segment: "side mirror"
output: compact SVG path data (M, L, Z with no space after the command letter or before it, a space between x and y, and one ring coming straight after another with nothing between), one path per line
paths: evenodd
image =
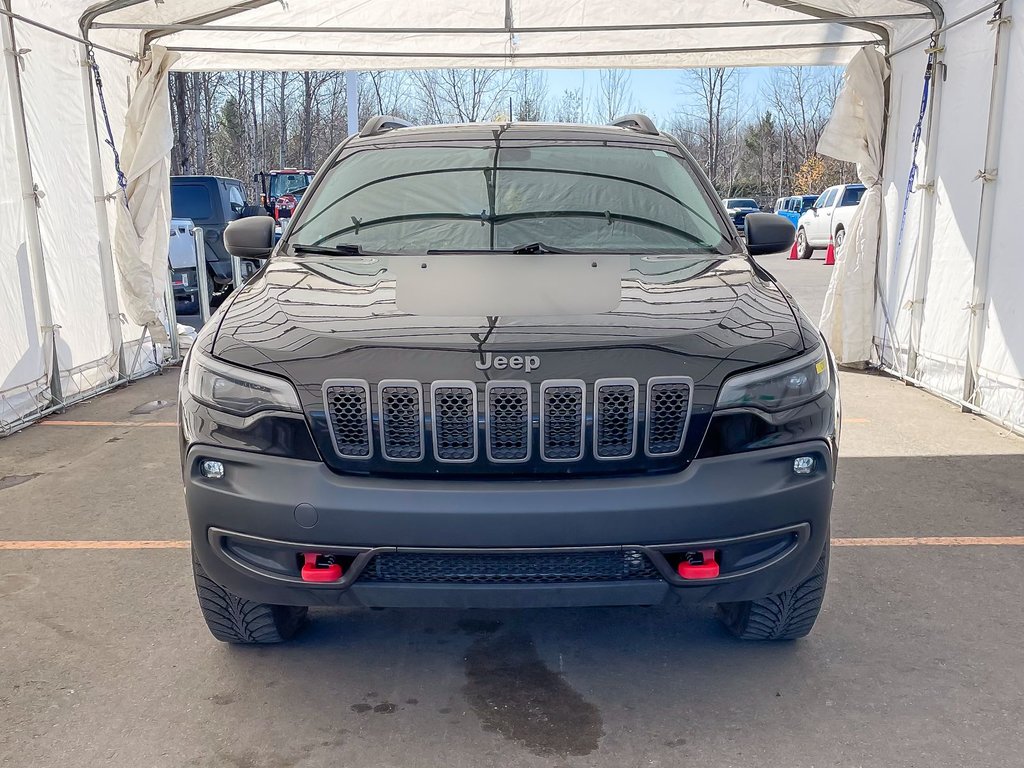
M745 220L746 239L748 251L752 256L770 254L788 250L792 245L795 238L796 229L792 222L786 218L775 214L761 213L750 213Z
M224 243L227 250L232 256L244 259L268 259L274 247L274 240L275 220L269 216L252 216L238 219L228 224L224 232Z

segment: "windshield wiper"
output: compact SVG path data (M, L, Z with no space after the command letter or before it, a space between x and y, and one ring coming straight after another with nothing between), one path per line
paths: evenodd
M550 246L542 242L533 242L512 248L509 253L516 254L544 254L567 253L571 253L571 251Z
M353 244L341 244L329 246L302 244L288 245L292 252L297 254L357 256L366 255L361 245Z
M491 248L487 247L475 248L445 249L430 249L425 252L429 255L442 254L487 253L532 254L580 253L577 251L554 247L541 242L534 242L510 248Z

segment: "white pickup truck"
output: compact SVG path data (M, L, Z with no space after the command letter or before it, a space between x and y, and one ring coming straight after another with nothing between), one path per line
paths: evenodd
M814 250L827 247L831 236L837 249L841 246L850 220L866 189L863 184L845 184L831 187L825 190L811 208L801 215L798 223L796 243L798 254L801 259L809 259Z

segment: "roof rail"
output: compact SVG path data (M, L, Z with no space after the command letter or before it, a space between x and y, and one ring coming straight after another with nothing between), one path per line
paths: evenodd
M388 115L379 115L373 117L366 121L359 133L360 137L374 136L396 128L400 128L411 127L411 123L396 117Z
M643 133L653 135L660 135L660 132L651 119L645 115L638 113L634 113L618 117L611 121L610 125L637 131Z

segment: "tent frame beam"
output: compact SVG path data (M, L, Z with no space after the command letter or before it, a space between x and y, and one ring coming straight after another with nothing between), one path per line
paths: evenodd
M407 27L311 26L282 26L223 24L205 24L196 22L161 24L94 22L91 29L132 30L168 34L187 31L313 33L374 35L385 34L428 34L434 36L480 34L489 34L506 36L510 33L528 34L557 33L664 31L802 26L836 24L848 25L907 20L925 20L933 18L930 13L921 12L914 14L890 14L851 17L829 16L771 20L744 20L713 22L654 23L648 24L539 26L535 27Z
M512 63L521 60L559 58L591 58L625 56L644 56L698 54L725 52L736 53L787 50L824 50L843 47L860 47L873 44L882 44L882 40L861 40L855 41L742 46L726 47L721 46L660 49L630 49L587 52L575 51L532 52L526 53L488 52L472 54L471 58L500 60ZM332 57L360 57L426 59L459 59L466 55L455 52L438 52L434 51L412 52L356 51L329 50L237 48L190 46L167 46L168 51L195 53L212 53Z

